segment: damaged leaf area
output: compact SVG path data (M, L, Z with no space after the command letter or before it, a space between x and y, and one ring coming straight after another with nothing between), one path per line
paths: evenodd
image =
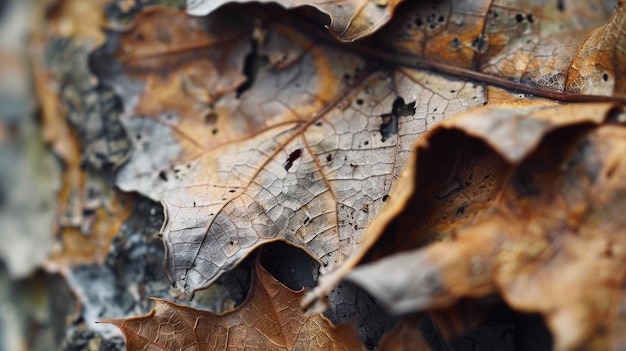
M293 291L283 285L261 266L257 258L251 291L246 301L239 307L232 311L219 315L191 308L160 299L154 299L155 306L149 315L130 319L106 321L120 327L125 334L128 350L224 350L234 348L268 350L365 350L354 329L349 325L334 327L322 316L308 316L300 311L299 302L304 292Z
M407 3L400 7L393 21L382 30L380 45L388 49L390 53L370 52L373 56L382 57L404 65L422 67L462 77L473 78L509 89L559 100L581 101L581 95L597 95L625 97L626 37L622 34L626 23L623 2L599 1L576 0L570 1L545 1L539 0L505 1L477 0L460 2L448 1L418 1Z
M392 185L409 155L411 145L434 123L472 106L485 103L482 86L412 69L384 67L288 26L270 11L266 17L257 17L259 11L247 7L226 9L202 18L190 17L178 11L158 9L141 13L134 26L122 33L110 32L106 44L91 56L91 67L101 80L112 86L124 100L128 116L122 120L133 139L135 152L118 173L117 185L125 191L137 191L165 204L166 220L162 232L167 251L167 272L172 282L190 294L209 285L258 246L271 241L284 240L304 248L322 262L322 273L332 268L359 242L365 227L383 206Z
M398 314L452 306L461 298L478 298L497 293L515 310L542 314L553 336L555 350L594 349L619 349L625 345L620 340L622 292L625 269L622 247L626 244L623 219L626 169L624 161L626 129L623 124L624 108L611 104L574 104L560 107L484 107L464 113L442 123L418 141L411 159L392 193L390 203L370 225L363 246L337 271L324 277L319 289L342 277L363 287L392 311Z
M262 0L261 3L277 3L287 8L293 8L305 6L311 6L315 8L328 16L330 20L327 29L339 40L348 42L357 40L372 34L378 30L390 20L396 7L405 0L337 0L327 1L313 0L309 1L303 0L284 0L272 1ZM203 16L212 13L218 8L234 1L230 0L187 0L187 12L192 15L197 16ZM239 0L236 2L248 2L251 0Z

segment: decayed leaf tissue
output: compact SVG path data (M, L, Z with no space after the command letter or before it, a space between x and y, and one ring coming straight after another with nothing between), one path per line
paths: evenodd
M0 350L534 350L620 350L626 347L626 221L626 30L625 3L621 0L420 0L244 1L208 0L11 0L0 3L0 237Z

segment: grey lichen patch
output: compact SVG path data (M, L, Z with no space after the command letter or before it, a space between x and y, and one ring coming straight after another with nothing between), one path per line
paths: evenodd
M45 62L60 87L60 98L67 111L66 118L77 131L82 145L82 161L84 165L97 169L107 166L118 166L130 151L130 142L124 129L119 120L123 110L122 102L109 88L98 85L88 66L88 56L92 48L88 44L68 39L54 39L46 47L44 55Z

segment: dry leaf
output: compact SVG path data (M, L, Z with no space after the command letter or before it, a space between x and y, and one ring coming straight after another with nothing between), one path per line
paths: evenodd
M238 8L236 12L219 11L206 18L194 18L175 11L158 9L141 13L134 27L123 33L111 33L105 46L91 57L91 65L102 80L110 84L124 97L128 116L125 123L134 140L135 149L129 161L119 172L117 183L124 191L136 191L163 202L167 216L163 234L168 254L167 266L170 279L189 294L212 283L223 272L229 270L255 248L268 241L285 240L305 248L322 262L322 271L326 271L339 261L359 242L365 227L381 208L394 181L408 157L410 145L435 122L483 102L482 87L476 85L410 69L377 69L375 64L299 32L272 18L261 18L262 24L252 14ZM265 42L253 35L263 30Z
M601 324L608 289L616 307L623 295L602 285L623 285L620 267L608 265L619 278L597 274L598 291L570 293L570 299L539 299L520 287L527 276L545 274L544 253L555 254L555 266L577 274L605 261L590 262L568 235L547 236L555 222L568 230L589 219L564 204L585 191L555 190L571 165L562 166L581 136L616 113L615 105L582 105L571 108L547 109L550 101L536 99L528 94L564 101L624 101L624 17L622 0L611 17L610 1L424 1L402 4L394 21L359 45L343 46L298 18L307 12L286 12L271 6L225 6L206 18L190 18L177 11L146 10L126 32L109 32L103 47L89 61L99 80L90 76L85 64L86 51L103 38L100 27L115 7L130 17L146 4L162 1L65 1L52 10L52 33L64 40L39 39L55 54L44 57L36 75L44 106L44 119L58 124L52 141L68 166L60 198L68 226L99 218L96 223L112 225L92 233L109 239L123 220L113 211L106 214L89 196L91 174L81 168L118 165L128 150L127 130L136 150L119 174L118 183L125 190L138 191L164 203L166 216L163 235L168 253L168 277L189 294L214 282L221 273L231 269L255 248L269 241L286 240L309 250L329 270L360 242L365 229L387 201L393 208L372 224L363 250L328 280L340 277L358 261L394 267L394 252L413 249L441 240L415 253L419 286L392 306L401 310L450 305L460 297L500 292L515 307L545 314L557 336L557 347L568 348L583 342L587 348L605 348L617 339L620 323ZM343 40L354 40L381 28L400 1L343 1L317 4L332 17L331 32ZM446 124L417 147L423 155L409 167L428 170L401 182L408 192L388 195L419 136L440 120L485 102L516 104L516 109L493 108ZM361 266L348 276L363 284L369 266ZM619 244L599 242L612 256L619 257ZM524 187L535 174L543 174L536 189ZM613 143L614 135L591 143L593 147ZM73 228L70 242L91 230ZM530 225L520 229L512 219L529 218ZM597 324L601 330L593 339L584 339ZM539 288L561 292L563 288L552 283ZM297 0L282 2L285 7L303 5ZM562 280L584 285L565 273ZM619 320L615 307L607 320ZM218 7L227 1L204 2ZM393 291L408 292L401 283ZM118 122L123 107L124 129ZM436 268L418 273L426 264ZM600 223L615 214L606 212ZM79 128L67 128L66 119ZM85 41L75 46L74 37ZM402 233L391 238L387 232Z
M419 327L419 317L416 316L407 318L400 323L397 327L382 338L378 350L383 351L430 351L431 349L425 340Z
M503 1L476 0L463 2L443 1L416 1L403 6L390 25L380 33L381 44L394 52L386 57L403 64L420 65L460 76L473 77L508 88L535 94L541 93L551 98L563 99L550 93L609 95L625 98L626 36L622 34L626 24L623 1L615 8L608 2L582 0L549 2L532 0L526 1ZM520 84L528 89L520 89Z
M322 316L306 316L300 310L300 300L304 293L290 290L276 280L257 261L252 287L247 300L235 310L219 315L206 311L201 311L159 299L154 299L156 305L149 315L122 320L105 321L116 325L125 333L128 350L216 350L239 349L282 350L365 350L354 329L349 325L333 326Z
M312 0L282 0L274 1L261 0L260 3L269 2L278 3L287 8L293 8L307 5L312 6L329 16L331 22L327 27L334 36L343 41L355 41L371 34L375 32L387 23L391 18L395 9L403 0L334 0L330 1ZM203 16L211 13L219 7L229 3L235 2L240 3L248 2L251 0L187 0L187 12L192 15L197 16Z
M467 108L486 103L482 86L400 66L378 68L376 62L350 52L307 27L307 35L293 28L301 23L275 8L265 7L264 13L251 7L225 7L204 18L188 17L177 11L157 9L143 12L132 27L122 33L110 32L105 46L91 57L91 66L101 80L112 86L124 98L125 122L136 148L128 164L118 173L118 186L127 191L138 191L164 203L167 217L163 235L168 251L168 276L188 293L207 286L256 247L267 241L284 240L303 247L321 260L325 272L344 257L361 238L365 226L377 214L408 155L409 145L433 124ZM525 79L533 84L532 91L551 97L590 99L616 99L620 97L569 95L542 87L543 75ZM376 47L354 46L355 51L378 58L395 59ZM521 78L513 74L489 82L500 83ZM567 74L554 66L553 74ZM474 71L449 72L463 75ZM170 23L167 29L158 23Z
M364 246L332 275L323 277L322 290L330 281L339 277L361 260L365 263L347 274L346 278L360 285L396 313L403 313L448 306L462 297L479 297L498 292L510 306L520 311L542 313L555 337L555 350L574 350L586 342L614 350L612 327L618 317L611 314L619 310L613 297L619 293L625 271L621 251L624 224L622 218L625 169L621 156L626 150L626 130L622 125L602 124L623 117L623 108L610 104L576 104L559 107L527 108L484 107L465 113L444 122L417 143L414 155L391 196L390 203L370 225ZM433 239L443 241L424 246ZM442 152L449 156L442 163Z

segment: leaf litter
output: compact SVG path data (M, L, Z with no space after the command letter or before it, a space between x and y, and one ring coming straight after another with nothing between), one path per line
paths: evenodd
M424 252L448 246L470 256L476 249L492 261L474 263L468 274L449 268L466 262L445 261L442 254L430 266L447 268L444 282L461 284L443 295L408 310L453 306L460 297L498 293L515 309L544 314L560 350L584 345L617 345L619 317L613 318L605 333L592 333L601 320L592 318L577 326L579 334L564 332L561 300L538 307L520 284L533 268L539 273L547 240L538 228L559 216L536 221L531 239L519 224L509 245L493 233L494 247L472 238L474 224L490 229L488 218L508 229L514 226L493 214L506 196L521 202L506 205L532 218L536 197L549 210L558 194L546 184L561 184L554 164L567 158L585 137L601 130L615 129L591 140L590 144L614 141L617 125L604 126L607 116L619 120L618 105L580 105L564 110L546 108L551 99L563 101L623 101L623 35L611 35L623 29L623 3L613 13L611 3L574 1L556 4L476 1L462 4L445 1L383 5L384 10L400 7L388 26L350 46L337 46L334 38L307 25L300 8L291 12L267 5L224 5L206 17L188 17L181 11L158 8L129 11L139 16L125 30L107 31L105 45L91 56L88 64L100 82L120 97L123 109L119 117L133 144L133 153L117 174L117 185L125 191L136 191L164 204L166 216L162 234L166 246L168 278L191 296L243 261L256 247L282 239L305 249L321 263L322 279L318 299L345 275L365 287L358 270L386 261L398 248L396 238L376 242L384 222L397 214L400 219L389 231L399 235L398 227L415 225L416 218L401 211L417 212L421 225L400 236L410 238L400 251L417 250L419 263ZM414 176L433 185L429 189L417 188L405 180L416 157L411 145L453 151L443 157L433 152L432 169ZM574 319L614 310L603 305L607 288L595 294L570 295ZM518 108L487 107L475 121L460 116L432 129L434 125L468 108L493 103L518 104ZM594 269L584 256L571 254L580 243L572 242L567 255L553 251L576 272ZM415 271L429 283L415 289L399 286L399 291L418 294L439 285L432 272L420 265ZM417 324L408 320L383 342L393 346L407 327L414 332ZM556 110L579 121L545 123ZM497 174L492 181L468 181L471 171L478 175ZM535 188L526 185L536 172L547 175ZM596 284L620 285L621 280L598 277ZM559 146L541 155L546 138ZM493 139L480 129L495 122ZM348 273L363 256L369 263ZM495 272L509 272L492 282L484 276L498 276ZM561 233L556 237L569 245L570 236ZM400 205L406 196L423 199ZM123 11L121 1L106 7ZM385 303L370 285L366 290ZM604 209L597 224L610 217ZM77 113L76 126L86 124ZM585 192L571 185L575 196ZM475 280L471 274L488 269ZM554 134L570 142L555 142ZM449 179L450 167L459 172ZM157 23L171 23L167 29Z

